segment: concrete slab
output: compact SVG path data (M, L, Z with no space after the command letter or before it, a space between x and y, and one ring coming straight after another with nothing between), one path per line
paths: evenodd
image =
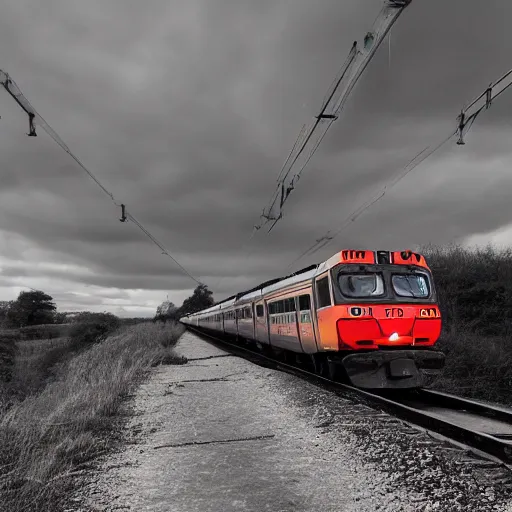
M187 365L160 367L138 390L132 404L135 414L127 426L127 437L136 432L137 442L104 461L103 468L82 497L83 510L98 511L115 510L193 512L268 511L274 512L413 511L502 510L499 491L480 474L480 484L472 487L477 469L471 460L466 476L455 469L457 460L426 435L408 427L392 417L323 390L294 376L257 366L214 347L190 333L185 333L178 346L178 352L190 358Z

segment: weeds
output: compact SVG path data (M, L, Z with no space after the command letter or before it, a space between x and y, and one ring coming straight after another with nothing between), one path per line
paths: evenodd
M122 400L145 374L150 367L172 358L172 349L183 331L181 327L162 326L146 323L127 328L108 338L102 343L92 344L59 367L54 381L48 383L40 393L29 396L9 409L0 420L0 507L8 512L57 511L63 508L74 482L73 478L86 468L89 462L110 447L107 434Z

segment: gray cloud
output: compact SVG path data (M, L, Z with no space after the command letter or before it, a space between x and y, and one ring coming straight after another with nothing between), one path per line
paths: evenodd
M195 0L188 2L97 0L88 2L52 0L43 7L35 0L21 0L4 8L0 22L1 69L8 70L31 102L83 162L193 274L211 285L217 299L285 271L289 263L329 229L335 231L351 211L374 194L421 150L453 131L459 109L508 68L512 43L507 34L512 5L505 0L413 1L392 31L390 55L386 41L361 80L340 120L333 126L287 204L284 218L270 235L260 233L245 246L253 225L272 193L277 173L302 124L316 114L323 97L356 38L360 41L380 9L381 1L334 0L306 1ZM40 128L38 139L27 139L28 120L5 92L0 91L0 140L2 183L0 191L0 229L5 243L0 252L3 279L55 279L92 287L99 303L120 298L118 289L161 290L178 290L181 298L195 285L134 227L119 222L120 211ZM511 184L508 176L511 92L479 118L464 148L448 146L422 165L311 260L324 258L343 247L404 247L429 242L442 244L498 229L509 222L507 190ZM38 257L74 268L36 268ZM84 305L81 298L56 291L64 304ZM4 281L5 291L20 284Z

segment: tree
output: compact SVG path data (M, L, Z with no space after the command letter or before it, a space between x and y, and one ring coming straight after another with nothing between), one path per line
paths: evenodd
M178 309L172 302L168 301L164 301L157 309L154 321L162 321L164 322L168 320L176 320L178 315Z
M213 306L214 303L213 294L205 284L201 284L196 287L193 293L194 294L185 300L182 305L178 312L179 313L178 318L207 308Z
M56 307L51 296L41 291L31 291L29 292L21 292L18 297L11 305L8 310L7 315L8 323L13 327L22 327L32 325L37 325L53 323Z

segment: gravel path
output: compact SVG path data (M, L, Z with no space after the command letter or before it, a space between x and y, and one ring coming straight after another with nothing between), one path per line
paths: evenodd
M134 412L123 433L126 440L124 448L101 462L101 467L75 498L79 511L110 511L114 510L192 512L268 511L276 512L475 511L511 512L512 472L501 465L477 458L387 415L339 395L332 394L294 376L263 368L215 348L191 333L185 333L178 346L178 352L190 358L187 365L161 367L139 388L130 405Z

